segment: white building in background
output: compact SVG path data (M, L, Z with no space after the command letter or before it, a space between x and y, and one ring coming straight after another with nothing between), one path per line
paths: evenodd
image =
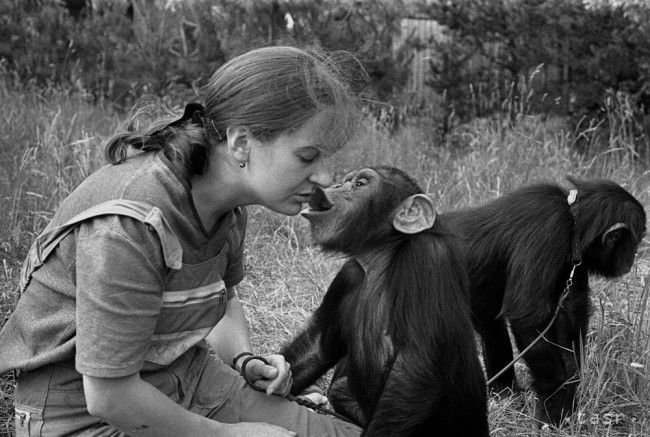
M395 43L394 50L403 50L407 41L418 41L422 44L421 48L410 47L412 58L407 85L407 90L413 94L422 95L427 92L426 87L424 84L427 76L430 70L429 62L435 54L431 42L443 42L447 37L445 34L445 27L433 20L417 18L405 18L401 20L401 38Z

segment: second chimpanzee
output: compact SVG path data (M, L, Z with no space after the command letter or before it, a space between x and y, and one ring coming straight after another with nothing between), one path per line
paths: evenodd
M461 235L467 257L474 322L483 342L483 352L488 378L492 378L513 359L512 349L506 325L508 320L518 348L522 350L531 344L552 318L573 266L577 264L569 293L548 333L523 356L533 379L532 385L540 400L537 410L538 419L558 425L564 416L572 412L581 363L582 353L579 346L584 344L589 318L589 292L588 273L594 273L610 278L619 276L629 271L633 263L637 248L646 231L646 216L642 205L630 194L614 182L602 180L589 181L569 179L576 191L570 191L555 184L539 184L525 187L503 196L483 206L439 215L438 220ZM515 386L514 370L510 368L491 385L497 390Z
M334 408L354 418L365 427L365 435L388 436L436 435L441 436L488 436L485 380L478 358L471 320L465 265L454 237L438 222L432 202L412 179L401 171L390 167L379 167L350 173L342 183L323 190L318 189L303 214L310 222L314 241L327 251L343 254L350 257L331 283L322 302L309 321L308 327L281 351L292 366L294 381L292 393L297 394L313 383L330 368L337 365L335 386L329 393Z

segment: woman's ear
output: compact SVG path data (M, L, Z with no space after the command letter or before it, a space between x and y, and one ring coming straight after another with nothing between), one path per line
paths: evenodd
M253 139L253 138L248 127L244 126L236 126L234 127L228 127L226 131L227 139L227 146L229 151L239 164L248 162Z
M407 234L414 234L430 228L435 223L436 215L435 208L432 200L426 194L417 194L409 197L400 204L397 209L393 221L393 226L398 231Z

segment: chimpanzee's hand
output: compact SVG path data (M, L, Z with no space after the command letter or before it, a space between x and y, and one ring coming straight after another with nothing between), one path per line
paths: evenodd
M298 398L305 399L314 404L328 409L332 408L327 397L321 393L317 392L313 392L305 394L298 396Z
M274 393L280 396L284 396L288 395L293 382L289 363L287 363L282 355L272 354L263 357L268 361L268 365L260 360L250 360L246 366L246 377L258 388L263 390L269 395Z

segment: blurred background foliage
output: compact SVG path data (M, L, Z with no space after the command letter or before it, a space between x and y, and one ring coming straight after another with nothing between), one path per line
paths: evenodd
M89 102L102 102L120 110L128 108L143 94L157 95L172 108L194 98L213 71L230 58L253 47L271 44L319 45L329 50L346 50L353 53L366 70L368 78L361 90L366 112L393 133L406 123L425 123L435 139L443 139L458 125L476 118L497 117L505 124L523 112L561 117L568 129L578 131L588 125L606 132L624 129L639 157L650 159L650 3L645 0L376 0L370 1L332 0L3 0L0 4L0 65L5 75L39 87L59 87L84 96ZM421 23L436 23L436 32L425 34L417 31ZM415 62L421 62L419 83L413 85ZM611 116L614 111L625 118Z

